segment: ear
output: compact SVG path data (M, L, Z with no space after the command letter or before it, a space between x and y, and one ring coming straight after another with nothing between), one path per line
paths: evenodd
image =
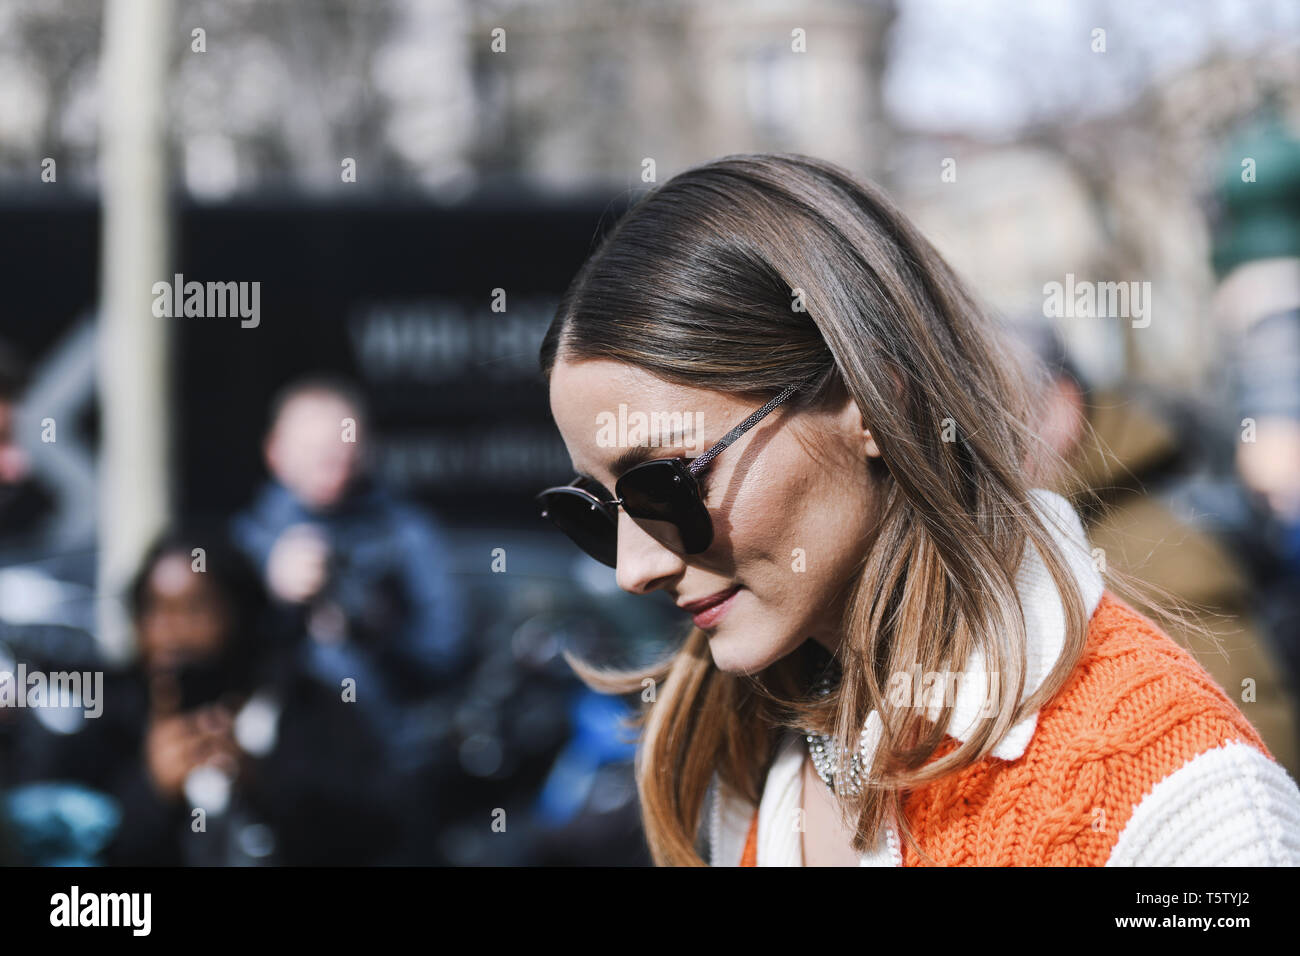
M862 423L863 427L862 430L864 438L864 451L867 458L880 458L881 454L880 450L871 431L867 427L864 419Z
M840 421L846 435L850 435L854 446L864 458L881 458L881 452L863 415L851 395L845 397L840 410Z

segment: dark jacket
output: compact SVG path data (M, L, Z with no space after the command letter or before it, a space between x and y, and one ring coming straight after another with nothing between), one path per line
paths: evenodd
M137 670L107 677L103 715L70 736L44 738L24 766L26 780L74 781L112 797L121 813L120 822L102 857L105 864L152 866L257 864L314 865L318 864L365 865L384 862L397 848L407 807L401 790L387 785L381 749L350 707L311 680L290 675L272 683L260 683L257 692L276 701L278 708L272 749L262 755L246 758L225 813L206 813L201 831L195 828L196 813L184 796L171 801L158 793L149 777L144 750L149 708L146 684Z
M305 639L295 641L292 668L310 675L337 695L344 681L354 681L356 708L370 721L377 737L387 749L389 764L397 772L416 772L429 760L422 720L411 705L428 699L457 675L467 658L464 604L448 570L450 554L443 530L435 520L414 507L401 502L371 482L359 484L338 508L326 513L310 512L279 482L270 481L251 506L232 522L232 537L264 574L271 547L288 527L309 523L326 538L331 552L329 578L322 594L304 607L279 606L281 634L310 634L313 609L323 604L341 608L347 622L347 638L341 642Z

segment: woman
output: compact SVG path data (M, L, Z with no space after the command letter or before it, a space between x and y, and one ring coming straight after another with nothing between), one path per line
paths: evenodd
M288 637L267 626L265 593L253 567L217 531L169 531L148 550L131 584L128 601L138 640L139 657L132 668L107 680L103 718L45 748L33 779L78 781L112 796L121 810L120 825L103 858L110 865L374 864L397 851L405 798L400 788L375 787L374 781L385 777L376 740L332 687L322 687L300 670Z
M266 595L252 566L222 536L181 532L164 537L147 553L131 590L131 606L138 633L148 702L139 761L123 777L124 830L114 862L167 860L194 865L269 864L303 865L380 863L398 847L403 794L373 784L384 775L376 739L350 707L342 705L337 687L320 685L303 672L292 638L266 625ZM226 808L207 814L208 841L194 838L191 798L202 767L217 768L226 782L216 781L215 804ZM195 563L201 547L204 564Z
M714 865L1300 863L1300 794L1242 714L1191 657L1105 586L1070 505L1044 489L1052 456L1035 435L1034 385L955 273L879 191L827 162L796 155L739 155L691 168L649 194L624 216L575 277L541 346L552 410L579 477L539 495L543 513L597 559L615 567L618 585L633 593L665 590L695 624L671 658L642 672L605 672L572 661L589 685L611 692L641 691L646 705L637 779L650 852L660 865L700 865L702 838Z
M186 792L192 774L198 767L212 767L208 782L237 777L245 758L235 739L234 716L258 683L261 591L253 570L212 534L163 536L147 552L129 587L127 600L138 641L138 656L131 666L105 674L103 714L74 733L51 738L40 750L32 772L34 780L74 780L111 797L120 813L115 833L105 848L104 861L111 865L180 865L187 862L222 862L217 839L197 840ZM218 828L215 812L209 826L214 835Z

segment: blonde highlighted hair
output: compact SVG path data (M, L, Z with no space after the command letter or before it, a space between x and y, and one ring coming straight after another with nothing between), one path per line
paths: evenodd
M684 386L724 391L760 402L793 381L812 383L789 401L791 412L853 397L882 454L869 462L880 503L872 540L851 582L837 658L843 675L831 697L817 701L808 692L817 649L807 645L751 677L722 672L712 662L706 632L693 628L673 654L647 669L612 671L569 660L589 686L607 692L640 692L647 677L655 682L655 700L643 708L636 777L651 856L659 865L704 865L697 848L705 799L713 774L755 804L781 734L788 727L834 733L842 752L853 752L869 712L879 711L883 732L862 794L837 801L860 853L873 845L891 812L908 843L919 850L901 811L904 792L983 759L1020 717L1041 707L1066 682L1084 647L1088 618L1075 579L1028 491L1052 479L1060 465L1031 428L1037 384L996 324L941 257L878 188L827 162L797 154L730 155L685 171L643 196L613 227L574 278L541 345L541 364L548 378L558 360L613 359ZM962 745L936 759L952 708L932 723L923 708L893 706L885 694L891 673L960 672L976 647L999 678L996 714ZM1058 665L1022 705L1026 633L1014 579L1027 543L1034 545L1062 595L1067 635Z

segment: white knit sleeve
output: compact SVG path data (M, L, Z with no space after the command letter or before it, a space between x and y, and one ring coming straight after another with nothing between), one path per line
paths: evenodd
M1136 807L1106 862L1110 866L1300 866L1300 789L1283 768L1248 743L1234 740L1201 753L1152 787Z

